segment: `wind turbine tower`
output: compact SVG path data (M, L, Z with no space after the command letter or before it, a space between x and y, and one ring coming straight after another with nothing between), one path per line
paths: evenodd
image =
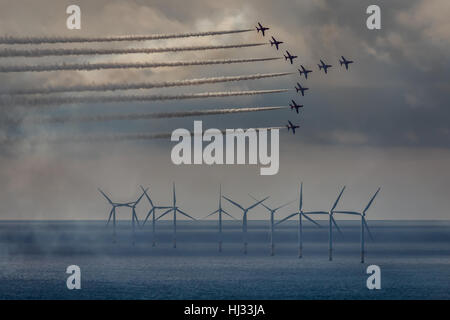
M273 256L274 256L274 225L275 227L274 220L274 216L277 211L287 206L293 202L294 201L290 201L290 202L284 204L278 207L273 209L267 206L263 203L260 204L269 211L270 217L270 255ZM258 201L256 198L251 195L250 196L250 197L257 201Z
M298 215L299 221L298 228L298 251L299 249L298 256L300 258L302 258L303 254L303 223L302 219L303 217L317 226L320 227L320 225L315 221L308 216L308 214L322 214L322 212L313 212L315 211L308 212L304 212L303 209L303 184L302 182L300 186L299 199L299 207L298 212L293 213L276 223L276 225L277 225L289 219Z
M172 207L156 219L158 220L171 212L173 212L173 248L176 248L176 230L177 230L176 226L176 222L177 212L195 221L197 220L184 212L176 205L176 198L175 183L173 183L173 203Z
M156 222L156 210L159 209L168 209L172 207L166 206L155 206L149 195L145 189L141 186L141 188L150 204L151 208L148 212L146 217L144 220L142 225L144 226L150 216L152 216L152 246L155 247L156 245L156 226L155 228Z
M344 191L346 187L344 186L341 190L336 200L330 210L331 211L325 212L318 212L318 214L327 214L329 219L329 223L328 227L329 229L328 233L329 247L329 261L332 261L333 243L333 223L341 235L342 233L334 218L335 209L341 198Z
M113 222L113 242L116 242L116 209L122 207L132 208L132 219L133 239L133 245L135 242L135 220L139 225L139 221L138 218L136 214L135 208L142 198L144 194L141 195L137 200L133 202L121 203L113 202L99 187L98 190L107 200L112 207L108 219L107 224L108 226L112 218Z
M219 252L222 252L222 243L223 239L222 236L222 213L236 220L235 218L224 210L223 210L221 202L222 198L221 186L220 184L219 193L219 206L217 210L211 213L204 218L207 218L214 215L214 214L218 214L218 224L219 240L218 238L219 244Z
M335 213L341 214L356 215L361 217L361 228L360 235L361 249L360 247L361 253L361 263L364 263L365 259L365 234L364 230L366 229L371 239L373 239L372 235L368 226L366 219L366 213L368 209L369 209L380 190L380 188L378 188L374 195L372 197L369 202L363 210L362 212L350 211L335 211Z
M235 206L243 211L243 236L244 250L244 254L247 254L247 215L249 211L250 210L254 208L270 197L268 197L264 198L264 199L257 202L249 207L245 208L244 208L239 204L228 198L224 196L222 197L225 199Z
M135 209L137 205L140 201L144 195L144 192L137 200L129 205L129 206L132 210L132 226L133 238L132 242L134 246L136 238L135 226L135 223L137 223L139 227L139 221ZM148 190L144 190L145 193Z

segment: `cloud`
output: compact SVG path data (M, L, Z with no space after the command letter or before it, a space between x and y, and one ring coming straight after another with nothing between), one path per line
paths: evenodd
M273 96L162 102L143 104L123 103L112 106L87 105L63 107L52 110L33 110L21 108L0 108L0 117L26 119L35 116L81 116L86 115L128 112L196 110L224 107L252 107L287 104L293 97L306 106L300 116L286 110L264 114L213 116L203 120L205 128L261 127L283 124L289 119L301 123L300 133L294 136L282 135L280 174L268 180L258 176L258 170L247 167L174 167L169 161L170 147L162 142L107 144L84 147L69 144L65 146L33 145L26 141L10 149L0 148L0 215L4 217L71 218L103 217L104 204L94 189L102 185L120 201L135 198L138 184L150 184L163 202L168 200L167 192L173 179L181 184L180 196L193 199L215 197L217 185L222 181L230 194L245 194L252 188L281 200L298 196L292 186L304 179L311 191L308 200L312 208L329 207L328 197L333 198L338 185L347 182L353 189L348 205L359 209L376 186L381 185L383 200L377 204L376 218L419 218L432 207L428 217L444 218L447 211L449 182L448 169L450 101L449 46L450 29L446 14L449 4L446 0L406 0L382 2L382 31L368 31L365 25L365 10L372 1L321 0L287 1L274 5L272 1L218 1L192 0L188 4L179 0L125 1L116 0L78 1L82 11L82 31L70 31L65 28L65 2L52 0L30 1L0 1L8 10L0 10L0 29L3 35L20 36L96 36L190 32L238 28L253 28L257 20L270 26L270 34L286 43L281 47L299 55L299 63L315 70L306 81L296 74L286 78L254 80L243 83L215 83L194 87L157 89L154 93L164 95L224 91L261 90L277 88L291 88L297 80L311 89L304 98L290 93ZM147 82L169 82L187 79L276 72L296 72L296 68L281 61L268 64L141 70L80 71L8 74L0 74L3 91L31 88L60 87ZM0 124L0 138L23 136L28 137L115 133L164 132L180 127L192 128L192 119L172 119L111 122L96 124L83 124L30 126L25 122L18 126ZM245 58L282 54L267 46L252 48L205 52L186 52L93 57L71 57L70 63L122 63ZM135 48L198 45L220 45L241 42L267 41L254 32L246 34L217 36L209 38L166 40L139 43L68 45L63 48ZM45 58L1 58L0 66L28 64L59 64L68 61L60 57ZM327 76L318 72L316 64L321 57L335 66ZM341 54L356 61L348 72L339 67L338 59ZM189 209L199 212L214 202L188 203ZM131 94L150 94L144 90L137 90Z
M450 45L450 22L448 18L448 12L450 12L450 3L445 0L430 0L428 1L421 1L408 10L400 12L397 17L399 23L404 26L413 29L415 33L429 39L434 44L438 46Z

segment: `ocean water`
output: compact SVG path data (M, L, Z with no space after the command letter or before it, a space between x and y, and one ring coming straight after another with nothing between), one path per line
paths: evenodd
M118 225L117 242L112 243L112 228L101 221L1 221L0 226L0 299L450 299L450 221L368 221L375 239L366 243L366 263L359 262L359 221L339 221L343 235L334 230L334 260L328 262L328 238L326 221L321 229L308 224L304 228L304 254L302 259L297 258L297 222L291 221L277 227L275 235L275 256L269 256L268 221L249 221L248 240L248 255L243 255L241 225L238 221L224 221L223 253L218 253L217 236L217 223L213 221L192 222L177 221L177 249L172 249L172 226L170 221L157 221L157 247L151 247L151 224L136 230L136 243L132 245L131 221L120 221ZM81 268L81 290L68 290L66 286L66 267L75 264ZM366 267L376 263L381 269L381 290L367 290Z

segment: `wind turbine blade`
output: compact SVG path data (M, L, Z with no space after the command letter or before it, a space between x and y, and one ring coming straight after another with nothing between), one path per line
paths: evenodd
M106 225L108 226L112 217L112 216L114 209L115 208L111 209L108 220Z
M269 196L257 202L251 206L247 208L247 211L257 206L269 198Z
M314 224L319 227L321 227L320 224L315 221L306 215L304 213L303 216L304 217L308 220Z
M225 196L221 196L232 204L236 206L242 210L245 211L245 210L242 206L230 199Z
M152 213L155 214L155 208L153 207L147 214L147 215L143 222L143 226L144 226L148 219L151 215Z
M300 213L294 213L290 215L275 223L275 225L277 225L295 216L299 214Z
M198 220L194 218L181 210L177 208L176 210L183 215L195 221Z
M361 214L357 212L349 211L334 211L334 213L343 214L355 215L360 216Z
M135 211L134 210L134 215L138 226L140 226L140 223L137 215Z
M270 213L272 210L270 208L263 203L260 205L264 206ZM250 194L248 195L256 201L260 201L258 199L254 197Z
M334 218L332 216L331 218L333 223L337 229L340 234L343 235L343 234L340 228L337 224Z
M289 202L288 202L274 209L274 211L276 211L289 205L293 203L294 202L296 201L294 200ZM264 205L263 203L262 205Z
M375 240L374 239L370 230L367 223L365 218L363 217L362 217L364 225L365 226L371 240Z
M327 215L330 213L323 211L313 211L309 212L303 212L309 215Z
M156 219L157 220L158 220L172 211L173 211L173 208L171 208L165 212Z
M377 195L379 193L380 189L379 187L376 192L371 199L363 211L363 214L367 213L366 212L369 208Z
M175 188L175 184L173 181L173 199L174 205L175 207L176 199L176 193Z
M217 209L217 210L209 214L203 218L201 219L205 219L217 213L218 213L219 209Z
M99 188L98 189L98 190L107 200L110 204L114 204L113 203L109 197Z
M153 208L158 209L167 209L172 208L174 207L168 206L156 206Z
M144 189L142 185L140 187L142 191L143 191L151 206L154 207L154 205L150 197L147 192L148 188L146 189Z
M134 202L134 206L135 206L140 202L142 198L145 194L145 192L149 189L145 189L141 196L135 201L137 202Z
M303 191L302 193L303 186L303 182L301 182L300 189L299 205L299 211L302 211L303 203Z
M342 196L343 193L346 187L344 186L341 190L338 197L332 207L330 211L333 211L336 207L339 201Z
M224 210L222 208L222 212L233 219L237 221L239 220L237 219L230 214Z
M139 227L140 225L139 220L136 213L135 208L136 207L132 207L132 220L133 220L135 219L138 225Z

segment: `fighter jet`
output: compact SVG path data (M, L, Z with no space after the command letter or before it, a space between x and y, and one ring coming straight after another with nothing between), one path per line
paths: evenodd
M302 95L303 96L304 96L304 92L307 90L309 90L309 88L305 88L300 85L301 84L297 82L297 86L295 88L298 94L299 90L300 91Z
M279 45L285 42L280 41L277 41L272 35L272 40L269 40L271 45L271 46L275 45L277 50L279 49Z
M347 71L348 69L349 64L354 63L354 61L348 60L346 60L344 56L340 56L342 57L342 62L340 59L339 61L341 66L345 64L345 67Z
M305 69L303 65L301 65L301 69L298 69L298 70L300 74L301 77L302 73L305 77L306 80L308 77L308 73L311 73L312 71L313 70L309 70Z
M326 75L329 67L330 69L332 66L333 65L329 65L325 64L323 60L320 60L321 64L318 64L319 68L319 71L323 69L325 73Z
M293 100L291 100L292 102L293 103L288 105L292 108L290 109L293 110L295 108L297 115L299 112L299 108L303 108L303 105L299 105Z
M293 64L293 60L298 57L294 55L292 55L286 50L287 55L284 55L286 62L289 58L291 64Z
M293 124L292 123L291 121L288 121L289 124L287 125L286 126L289 132L290 129L292 129L293 134L295 135L295 129L299 128L301 127Z
M258 33L261 32L264 38L265 34L265 31L271 29L267 27L263 27L261 24L261 23L258 22L258 26L256 26L257 31Z

